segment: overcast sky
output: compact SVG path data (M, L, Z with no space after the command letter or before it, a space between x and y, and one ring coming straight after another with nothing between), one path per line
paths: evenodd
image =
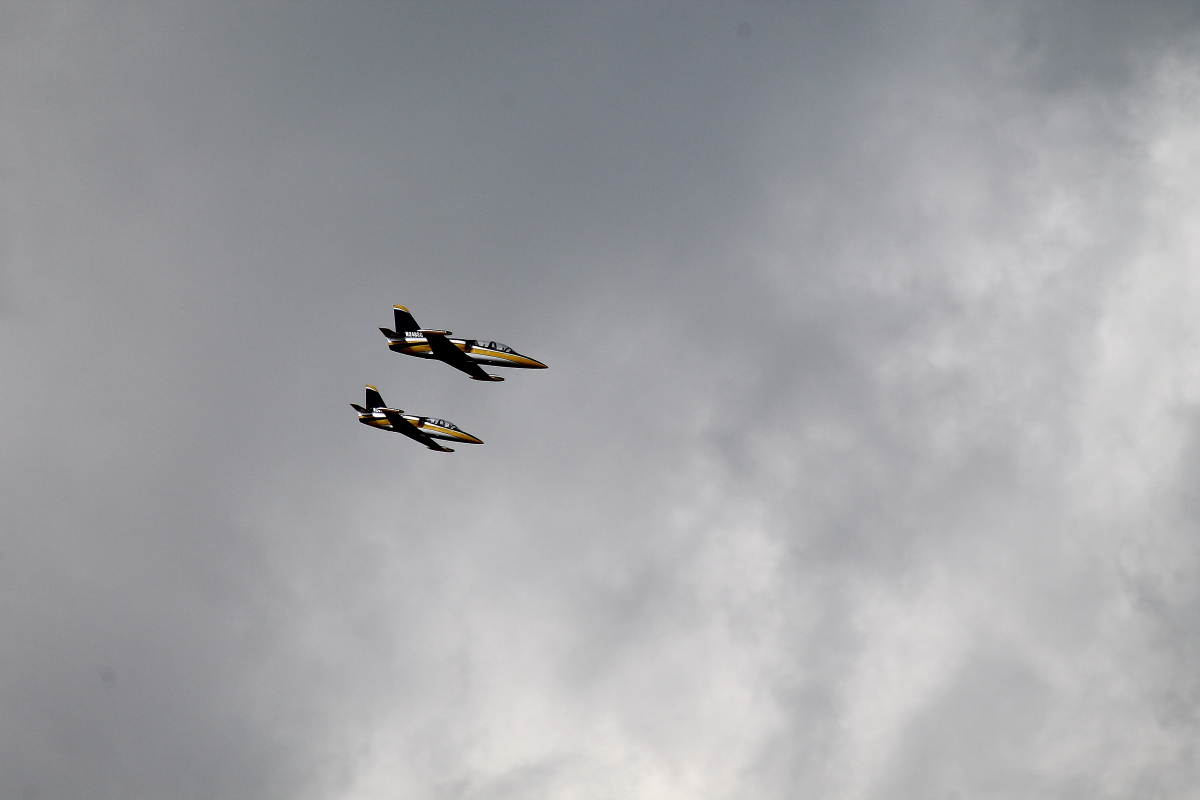
M923 800L1200 798L1200 15L1192 3L945 2L866 3L5 3L0 14L0 797L18 800ZM482 385L444 365L393 355L378 332L404 304L422 325L503 342L551 366ZM351 408L371 382L394 408L449 419L488 443L444 456L358 424Z

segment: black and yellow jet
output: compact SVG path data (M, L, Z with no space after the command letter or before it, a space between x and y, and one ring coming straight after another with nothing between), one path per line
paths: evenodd
M516 352L511 348L498 342L458 338L450 338L451 332L443 330L421 329L406 307L394 306L396 330L380 328L381 332L387 337L390 349L396 352L417 357L440 360L466 373L475 380L488 381L503 381L502 377L491 375L484 371L483 366L498 366L518 368L541 369L548 368L545 364Z
M357 404L351 403L352 407L359 413L359 421L368 426L400 433L423 444L432 450L443 452L454 452L453 449L441 445L435 440L439 439L472 444L483 444L482 440L465 432L446 420L405 414L399 410L386 407L380 394L374 386L366 385L366 408Z

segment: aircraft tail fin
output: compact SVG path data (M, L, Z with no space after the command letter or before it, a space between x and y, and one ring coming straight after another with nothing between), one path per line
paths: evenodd
M395 330L402 334L407 331L416 331L421 329L407 308L399 305L394 306Z
M374 386L366 385L366 395L365 399L366 405L369 409L385 408L386 406L378 390Z

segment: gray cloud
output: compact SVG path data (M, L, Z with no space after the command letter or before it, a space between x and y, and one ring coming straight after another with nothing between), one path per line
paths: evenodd
M1196 25L1191 8L1172 4L403 5L16 6L3 11L4 272L0 278L0 344L5 353L0 635L0 795L37 798L726 797L1180 797L1195 783L1196 701L1195 307ZM422 323L504 340L553 367L491 387L388 353L376 331L395 301L409 305ZM401 408L448 417L489 443L445 458L358 428L348 408L369 381Z

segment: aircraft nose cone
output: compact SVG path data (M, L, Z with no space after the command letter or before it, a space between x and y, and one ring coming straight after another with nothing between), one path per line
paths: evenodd
M466 438L462 440L467 443L478 444L483 444L484 442L480 439L472 435L462 432L462 436Z
M527 368L546 369L547 365L526 355L514 352L510 358L510 366L514 366Z

